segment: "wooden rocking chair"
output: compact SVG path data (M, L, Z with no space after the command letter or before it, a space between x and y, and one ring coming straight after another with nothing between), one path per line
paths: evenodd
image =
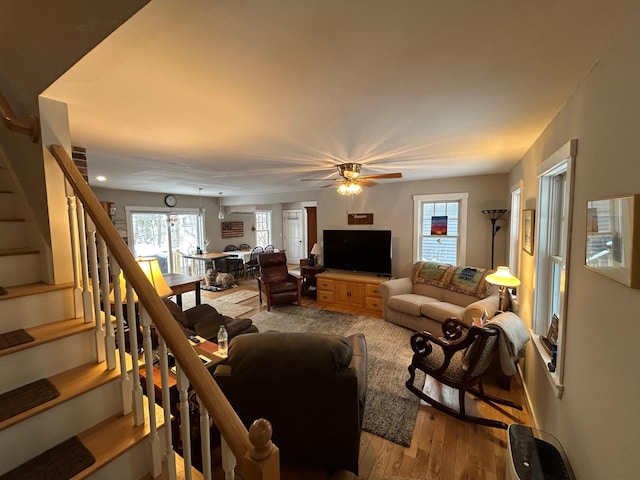
M522 406L514 402L487 394L483 391L482 377L498 349L498 338L500 330L489 325L482 327L469 327L453 318L443 322L443 337L437 337L426 331L414 334L411 338L411 346L414 352L411 364L408 368L410 377L405 384L409 390L438 410L465 421L496 428L507 429L508 425L501 421L470 415L465 412L465 393L469 392L485 402L502 404L522 411ZM414 385L415 373L416 368L442 383L458 390L459 411L432 398Z

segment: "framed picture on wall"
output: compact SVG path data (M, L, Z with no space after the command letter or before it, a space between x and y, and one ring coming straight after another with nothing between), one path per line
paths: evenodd
M535 228L535 209L526 209L523 211L522 246L523 250L530 255L533 255L534 242Z
M639 254L640 246L640 195L627 195L625 196L588 200L587 205L585 266L601 274L632 288L640 288L640 258Z

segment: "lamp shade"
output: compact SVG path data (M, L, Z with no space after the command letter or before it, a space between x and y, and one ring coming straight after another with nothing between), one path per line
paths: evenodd
M318 243L314 243L310 253L313 255L320 255L321 251L321 248Z
M511 274L508 267L504 266L499 266L495 272L490 274L486 276L486 281L492 284L504 287L516 287L520 285L520 280L516 277Z
M160 297L165 297L173 294L172 290L166 282L163 275L157 258L138 258L137 263ZM119 277L120 281L120 289L122 302L126 304L126 282L122 270ZM110 302L114 301L113 289L110 294ZM134 290L134 301L138 302L138 297Z

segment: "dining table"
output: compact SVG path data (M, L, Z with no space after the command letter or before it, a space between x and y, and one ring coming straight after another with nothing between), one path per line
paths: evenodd
M191 275L204 275L208 268L214 268L213 262L217 259L220 259L229 257L231 252L206 252L208 253L184 254L182 255L183 261L183 271Z

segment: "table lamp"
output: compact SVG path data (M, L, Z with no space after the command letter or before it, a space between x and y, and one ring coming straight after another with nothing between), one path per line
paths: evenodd
M313 266L317 265L317 257L321 252L321 248L318 243L314 243L310 253L310 261L308 265Z
M499 287L499 296L500 294L499 306L500 310L503 310L505 291L507 287L516 287L521 284L520 280L511 274L508 267L504 266L499 266L496 271L486 276L486 281Z
M167 283L160 268L159 263L157 258L146 258L138 257L136 260L141 269L160 297L165 297L173 294L172 290ZM126 304L126 282L123 271L121 270L119 278L120 278L120 289L122 302ZM110 302L114 301L113 289L110 294ZM134 289L134 301L138 302L138 297Z

